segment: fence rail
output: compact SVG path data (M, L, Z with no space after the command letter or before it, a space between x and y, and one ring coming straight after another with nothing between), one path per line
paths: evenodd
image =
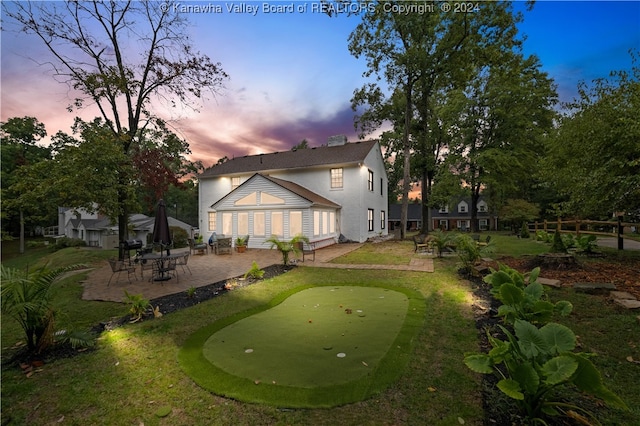
M551 221L545 220L542 222L534 222L534 231L543 230L546 232L558 230L561 233L575 234L577 238L582 234L597 235L618 238L618 250L624 250L624 238L631 238L627 235L624 235L624 228L636 227L636 230L640 225L639 223L623 222L619 216L617 222L592 220L583 220L579 219L563 220L559 217L557 221ZM592 225L598 225L601 227L610 227L612 232L599 231L595 231L587 229L582 229L583 226L589 227ZM567 227L572 229L563 229L563 226Z

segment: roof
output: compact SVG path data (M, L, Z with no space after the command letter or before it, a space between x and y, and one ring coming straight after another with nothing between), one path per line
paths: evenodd
M418 221L422 220L422 204L408 203L407 219L410 221ZM400 221L401 217L401 204L389 204L389 216L388 220L395 221Z
M216 165L200 174L199 178L205 178L244 173L303 168L325 165L357 163L363 161L378 141L370 140L343 144L336 146L325 146L272 153L238 157Z

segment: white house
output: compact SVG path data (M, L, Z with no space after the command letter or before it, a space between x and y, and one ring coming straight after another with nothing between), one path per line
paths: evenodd
M199 225L201 233L206 236L214 232L233 237L249 235L249 247L268 248L264 241L273 235L286 240L303 233L317 248L337 243L341 234L348 240L363 242L370 237L387 234L387 176L378 141L347 142L345 135L329 138L328 146L234 158L207 170L199 176Z

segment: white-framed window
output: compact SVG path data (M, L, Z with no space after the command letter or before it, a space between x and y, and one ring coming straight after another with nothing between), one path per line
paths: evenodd
M343 169L341 168L334 168L330 170L331 189L339 188L343 188Z
M465 230L469 229L470 225L470 221L468 220L458 220L457 223L457 228L461 230Z
M271 212L271 234L280 237L284 237L284 229L283 212Z
M313 214L313 227L314 231L313 232L314 236L319 236L321 232L320 225L321 225L320 220L320 212L318 211L314 211Z
M480 212L487 212L487 204L483 201L482 201L478 203L477 207L477 211Z
M386 211L382 210L381 209L380 216L380 227L381 229L385 229L386 227Z
M249 216L248 212L239 212L238 215L238 219L237 228L238 236L244 236L249 234Z
M368 170L368 190L372 192L374 191L374 173L372 170Z
M239 177L232 177L231 180L231 189L233 190L240 186L241 182L241 178Z
M222 233L226 236L232 236L233 234L233 214L229 212L224 212L222 215Z
M216 231L217 212L208 212L208 228L210 232L212 232Z
M253 217L253 235L258 236L265 236L265 213L263 212L254 212Z
M368 231L373 231L374 229L374 210L372 209L368 209Z
M439 222L439 228L442 230L447 230L449 229L448 220L444 219L440 219Z
M439 212L440 213L447 213L449 212L448 207L448 205L447 205L440 207Z
M302 234L302 211L291 211L289 214L289 234L291 238L297 235Z
M334 234L335 232L335 225L336 219L335 212L330 212L329 215L329 233Z
M488 220L486 219L479 219L479 229L485 231L483 230L488 230Z
M465 201L461 201L458 205L458 212L461 213L467 213L468 211L468 205Z

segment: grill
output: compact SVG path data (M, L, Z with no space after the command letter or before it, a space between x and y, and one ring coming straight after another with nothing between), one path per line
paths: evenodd
M143 245L141 240L137 240L133 239L135 240L122 240L121 244L124 250L136 250L141 249Z

